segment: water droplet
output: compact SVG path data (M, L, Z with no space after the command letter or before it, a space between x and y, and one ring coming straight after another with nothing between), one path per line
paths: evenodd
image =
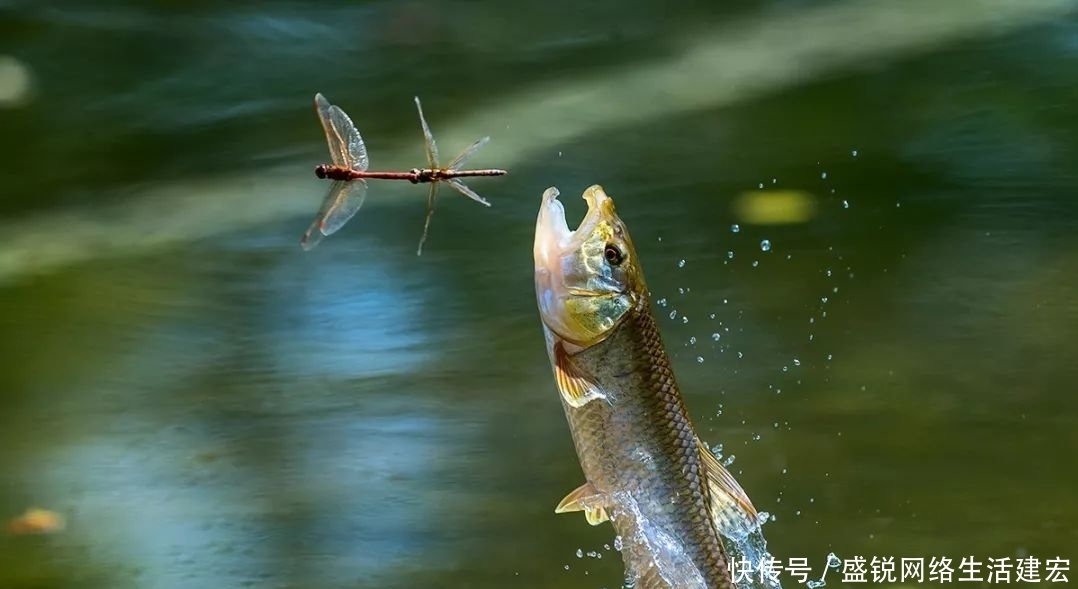
M752 267L758 267L759 263L759 261L758 260L754 260L752 263Z
M853 157L857 157L858 155L858 150L855 149L851 151L852 158Z
M715 313L711 313L709 316L710 319L715 319L716 316Z
M719 341L721 338L721 334L717 332L711 334L711 338L715 341Z
M840 558L833 552L828 554L827 559L827 566L833 569L837 569L841 566L842 562Z
M760 242L760 248L762 251L767 252L771 250L771 243L769 240L765 239Z
M824 305L825 304L828 302L828 297L821 297L821 301Z
M763 189L764 187L764 182L763 184L762 182L758 184L758 189Z
M679 294L680 294L684 295L686 291L685 290L683 287L679 287L678 290Z
M583 556L583 550L578 548L576 551L576 557L578 558L582 558Z
M833 355L832 354L828 354L826 358L828 361L832 360Z
M621 551L623 547L623 543L621 535L617 535L613 541L613 545L616 550Z
M801 364L799 360L800 359L794 358L793 360L793 364L796 366L800 366Z
M822 174L821 172L821 179L826 179L827 177L827 172L823 172Z
M826 275L827 277L831 277L832 276L832 272L831 269L827 269L826 271Z
M675 319L677 315L677 311L675 310L674 310L669 313L669 318L671 319Z
M739 351L737 354L738 358L741 359L743 358L743 353Z
M849 204L848 200L843 200L842 204L844 209L848 209L850 205Z
M787 468L783 468L781 472L783 473L781 474L787 474L788 470ZM776 425L777 427L777 422Z
M704 358L698 355L696 359L698 363L702 363L704 362Z
M762 436L758 433L754 434L753 434L752 438L754 441L758 441L762 439L761 438Z
M727 467L731 466L735 461L736 458L735 455L731 454L723 461L723 465Z
M740 232L740 228L738 224L733 224L730 229L731 229L731 232L736 233Z
M697 339L695 336L691 336L689 340L690 345L695 345L697 341Z
M658 306L665 307L667 306L667 300L666 298L662 298L657 301Z
M772 178L771 181L772 184L776 184L777 182L777 178Z
M731 250L727 252L727 258L731 260L734 259L735 253Z
M689 320L687 317L688 316L682 316L682 322L683 324L687 324Z

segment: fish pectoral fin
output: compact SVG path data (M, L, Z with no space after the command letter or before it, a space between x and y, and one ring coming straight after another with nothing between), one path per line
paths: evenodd
M590 483L585 483L564 497L555 509L555 513L565 513L579 511L584 511L587 522L594 526L610 520L603 503L602 497Z
M730 537L742 537L757 525L757 513L748 496L731 474L718 460L708 447L698 439L697 441L702 464L704 477L708 486L712 516L720 534Z
M572 359L560 341L554 345L554 368L556 384L563 398L571 407L578 408L583 406L589 402L598 399L606 399L606 395L601 391L591 378L573 364Z

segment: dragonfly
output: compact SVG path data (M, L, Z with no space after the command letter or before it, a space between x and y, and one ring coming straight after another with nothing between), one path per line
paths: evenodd
M424 115L419 98L414 97L424 136L427 164L427 168L414 168L408 171L368 171L369 159L365 143L349 116L339 107L331 103L319 92L314 99L315 109L325 133L332 163L316 165L315 176L333 181L317 215L301 239L301 246L306 250L313 248L325 237L335 233L359 211L366 197L368 179L405 180L414 184L429 183L426 218L416 254L420 256L429 231L439 184L446 183L463 195L478 203L489 207L490 203L467 186L460 178L507 175L507 170L493 169L461 170L462 165L490 140L489 136L479 139L465 149L445 167L440 166L437 145Z

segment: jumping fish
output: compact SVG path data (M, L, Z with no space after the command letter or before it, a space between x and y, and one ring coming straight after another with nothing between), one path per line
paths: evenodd
M553 373L586 481L557 504L557 513L581 511L593 526L609 520L616 530L629 581L639 589L679 588L732 589L735 585L729 548L758 529L757 513L746 493L695 433L651 311L651 304L640 261L624 222L616 214L613 201L599 185L593 185L583 193L589 211L575 232L568 228L556 187L545 190L537 220L533 252L537 301Z

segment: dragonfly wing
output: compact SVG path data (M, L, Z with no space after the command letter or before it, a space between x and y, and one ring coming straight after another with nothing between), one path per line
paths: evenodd
M324 130L332 162L340 166L351 167L351 161L346 143L341 133L335 128L332 114L333 106L322 94L317 93L315 97L315 109Z
M438 168L438 161L439 157L436 143L424 116L419 98L414 97L425 138L425 143L428 166L432 169Z
M421 255L424 244L427 238L430 224L432 219L439 182L432 182L428 194L427 210L422 235L417 250L417 256Z
M466 160L472 156L477 151L490 140L490 137L483 137L475 142L459 154L448 166L448 170L459 170Z
M465 196L479 203L487 206L491 206L488 201L473 191L457 178L451 178L447 180L452 187Z
M301 240L301 246L306 250L313 248L324 237L334 233L356 214L361 207L365 199L367 187L366 181L362 179L351 181L334 181L321 208Z
M316 219L308 228L301 239L300 244L303 250L308 251L312 249L320 243L324 236L318 228L321 219Z
M355 170L362 171L367 170L369 163L368 155L363 141L360 134L347 114L334 104L330 109L329 113L333 128L337 130L342 142L346 145L349 164L345 164Z

